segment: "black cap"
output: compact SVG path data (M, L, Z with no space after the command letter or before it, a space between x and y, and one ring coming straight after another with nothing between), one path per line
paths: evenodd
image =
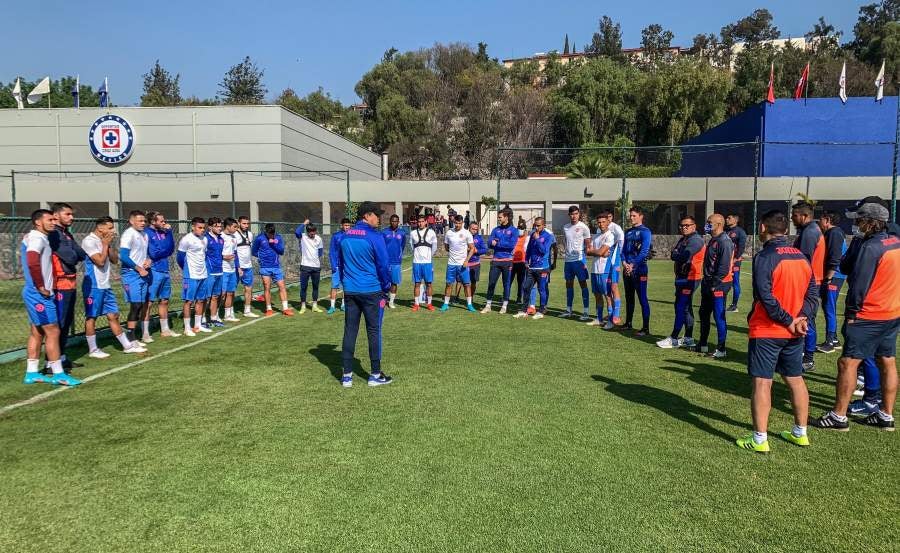
M359 205L357 213L360 217L365 215L369 213L373 213L378 216L383 215L384 211L375 202L364 201Z

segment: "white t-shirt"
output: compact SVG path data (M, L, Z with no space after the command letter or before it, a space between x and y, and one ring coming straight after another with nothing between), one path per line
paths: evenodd
M301 261L301 266L317 268L321 268L321 261L319 255L319 250L323 248L323 240L317 233L314 238L310 238L305 232L300 239Z
M148 257L148 236L143 232L139 232L131 226L123 232L120 241L120 248L126 248L130 250L130 259L134 262L135 266L141 266ZM131 269L123 267L123 271Z
M614 263L621 259L621 254L624 243L624 232L621 226L614 222L611 222L609 226L608 230L614 234L616 246Z
M428 228L421 230L417 228L410 232L409 242L413 252L413 263L427 264L432 262L433 254L437 251L438 243L436 234L432 229ZM414 246L421 241L431 245L430 247L423 245L418 247Z
M223 261L222 267L223 273L231 273L235 272L235 262L234 257L230 260L225 259L225 256L235 256L235 250L238 239L237 235L225 233L223 232L221 236L224 240L222 249Z
M84 262L86 276L91 282L93 288L100 289L110 289L110 261L108 255L102 267L96 265L93 261L89 259ZM82 249L90 256L101 254L103 250L103 244L101 238L92 232L82 240L81 245Z
M473 238L470 232L464 228L459 231L451 230L446 233L444 239L444 244L449 245L449 251L447 265L460 266L465 263L468 251L468 246L474 243Z
M592 249L599 249L604 246L610 247L610 255L615 244L615 236L609 229L605 232L595 234L591 242ZM591 256L592 261L591 274L601 274L608 273L611 266L611 257L597 257Z
M584 223L580 221L574 224L568 223L564 225L565 245L565 251L564 260L567 262L580 261L584 260L584 242L591 238L589 227Z
M238 262L238 266L242 269L253 269L251 250L254 237L253 233L249 230L242 234L242 231L238 230L234 235L236 239L237 243L235 247Z
M41 270L43 278L43 287L47 290L53 290L52 252L47 235L35 230L31 230L23 239L23 243L26 252L36 252L40 255L41 265ZM30 283L30 274L26 265L25 270L26 278ZM22 264L27 265L27 262L23 255ZM31 283L37 286L40 283Z
M206 266L206 258L207 240L205 236L197 236L191 232L181 238L178 245L178 251L186 254L184 270L184 278L199 280L207 278L208 274Z

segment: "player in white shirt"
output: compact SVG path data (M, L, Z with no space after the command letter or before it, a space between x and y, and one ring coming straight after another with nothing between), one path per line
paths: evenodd
M410 232L409 242L413 252L413 265L414 301L413 311L419 311L420 301L421 284L424 283L427 299L425 307L430 311L436 310L432 304L433 258L438 246L437 237L434 230L428 227L426 217L419 215L417 222L417 228Z
M467 230L463 228L463 217L458 214L452 217L453 228L444 235L444 243L448 256L446 272L446 281L444 301L440 311L449 311L451 290L454 283L458 281L464 286L467 302L467 311L472 312L477 312L472 303L471 284L468 263L475 251L473 235Z
M196 332L212 332L209 328L201 324L207 298L209 294L207 286L208 274L206 262L207 239L205 235L206 223L202 217L194 217L191 222L191 232L183 236L179 242L177 250L177 261L183 272L182 299L184 303L183 316L186 336L196 336ZM191 324L192 306L196 325Z
M581 212L578 206L573 205L568 208L570 223L564 225L565 248L564 257L564 275L566 286L566 298L567 306L565 311L558 316L565 318L573 316L574 288L574 281L577 279L581 288L583 304L583 314L579 320L586 321L591 319L589 313L589 294L587 286L588 274L585 252L591 239L590 229L584 222L580 221Z
M244 317L255 318L260 316L252 312L252 289L254 281L252 255L251 250L254 236L250 228L250 219L246 216L240 216L238 219L238 227L235 235L237 239L237 243L235 249L237 261L236 268L238 278L240 283L243 287Z
M301 257L300 270L300 287L301 305L299 313L304 314L307 309L306 299L309 282L312 281L312 300L311 311L318 313L324 311L318 306L319 292L319 285L321 274L321 260L324 254L324 244L322 238L317 233L317 227L306 219L303 224L297 227L295 234L298 238Z
M110 286L110 267L119 261L117 248L109 247L115 237L114 220L107 216L96 220L95 229L82 240L81 246L90 259L84 263L84 278L82 282L82 292L85 310L85 338L88 345L89 357L102 360L111 356L98 347L95 329L96 318L106 316L111 331L123 348L123 352L127 354L147 352L145 348L129 340L122 329L118 318L119 310L117 300Z
M235 316L233 304L238 282L236 270L237 261L236 248L238 241L237 233L238 223L235 219L229 217L224 220L222 236L224 240L223 244L222 257L223 261L222 266L223 275L222 282L222 288L224 296L224 322L237 322L240 320Z
M621 275L621 257L624 245L624 241L625 233L621 226L613 221L613 213L607 210L602 213L609 222L609 230L613 233L615 240L614 250L610 257L611 264L609 292L607 295L607 307L609 319L613 324L620 324L621 300L620 291L618 285Z
M62 364L59 339L60 332L58 322L57 311L52 292L53 283L52 252L47 235L54 230L57 219L52 211L40 209L31 213L32 230L25 235L20 246L20 253L24 276L24 286L22 292L22 297L31 324L27 347L26 373L23 380L23 384L47 383L59 385L74 386L79 385L81 381L65 373ZM46 359L52 371L51 377L41 374L39 370L40 354L42 343L45 349Z
M609 286L611 282L612 258L616 238L609 228L609 221L603 212L597 216L596 221L599 230L593 237L589 246L586 251L587 256L593 260L591 264L591 285L596 304L596 319L589 321L588 326L603 326L607 330L615 328L611 320L604 321L604 302L609 293Z
M139 321L143 320L149 307L149 289L152 277L150 270L152 262L148 254L148 237L144 232L147 222L144 212L135 210L129 213L129 227L123 233L120 239L120 248L119 257L121 265L121 279L126 298L130 305L126 326L126 335L131 343L137 341L135 332ZM142 348L144 343L138 342Z

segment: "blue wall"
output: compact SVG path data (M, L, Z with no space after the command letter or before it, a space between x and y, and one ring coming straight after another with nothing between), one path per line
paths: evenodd
M707 144L752 141L759 135L764 143L761 153L761 176L890 176L892 169L893 144L840 146L784 145L771 142L894 142L897 110L897 97L886 97L882 103L876 103L873 98L849 98L845 105L837 98L819 98L804 100L779 99L773 106L763 102L691 140L686 144ZM713 149L685 155L679 176L752 176L754 155L752 146L733 149Z

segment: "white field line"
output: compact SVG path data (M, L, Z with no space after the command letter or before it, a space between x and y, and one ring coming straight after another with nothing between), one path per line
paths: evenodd
M202 338L172 349L113 368L94 374L82 379L83 384L135 367L207 342L234 331L245 328L250 325L272 318L270 317L261 317L218 332L210 336ZM65 386L61 386L19 402L0 407L0 417L16 409L38 403L71 389Z

